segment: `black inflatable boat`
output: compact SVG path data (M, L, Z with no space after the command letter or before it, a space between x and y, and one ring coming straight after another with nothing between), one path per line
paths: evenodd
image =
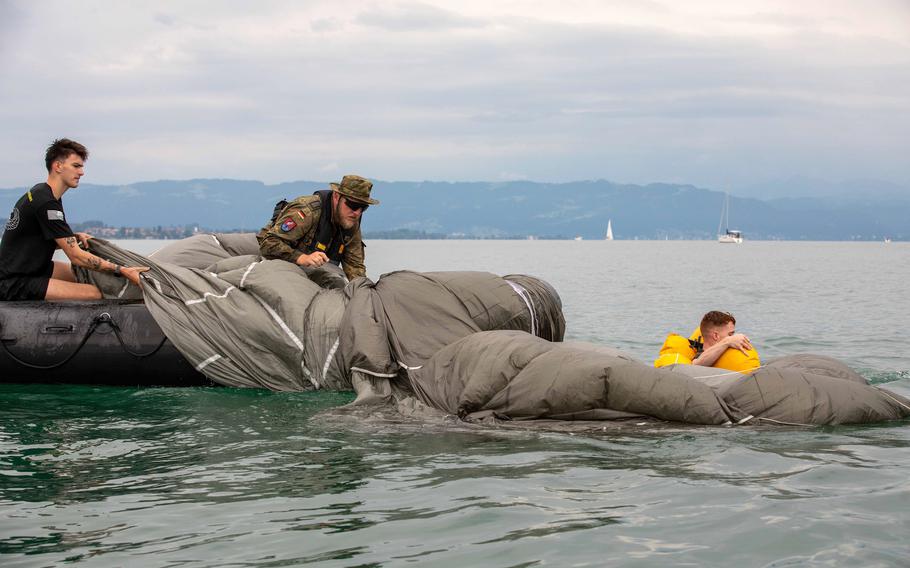
M212 382L193 368L166 337L142 301L101 300L92 302L72 301L50 302L0 302L0 383L48 383L93 384L125 386L213 386Z

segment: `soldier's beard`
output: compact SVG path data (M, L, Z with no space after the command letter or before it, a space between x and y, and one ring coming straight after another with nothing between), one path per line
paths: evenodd
M339 202L336 206L334 214L335 219L335 223L345 230L349 230L355 227L357 223L357 219L352 219L343 215L341 212L341 205Z

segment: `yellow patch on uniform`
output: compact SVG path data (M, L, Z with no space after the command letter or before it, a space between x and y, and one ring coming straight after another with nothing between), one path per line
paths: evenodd
M339 249L339 254L342 253L343 253L344 249L344 245L342 244Z
M30 189L27 193L27 197L29 202L33 201L33 197L31 192Z
M326 249L326 245L322 243L318 243L316 248L322 251L325 251Z

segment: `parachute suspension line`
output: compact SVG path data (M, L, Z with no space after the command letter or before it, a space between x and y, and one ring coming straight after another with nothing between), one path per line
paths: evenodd
M817 425L792 422L781 421L769 418L763 417L755 417L754 419L758 421L764 421L771 422L777 424L790 426L807 427L813 427Z
M748 370L748 372L732 371L728 371L716 374L710 375L701 375L697 377L698 379L715 378L722 377L730 375L742 375L748 377L753 373L758 370L765 367L765 365L762 365Z
M195 368L196 371L202 372L203 369L210 364L222 358L221 354L215 354L198 364Z
M398 376L397 373L381 373L358 367L351 367L351 372L358 372L372 376L380 378L394 378Z
M260 262L254 262L253 264L252 262L244 273L242 277L239 285L240 289L244 289L245 281L247 277L253 269Z
M129 286L130 282L128 280L121 289L117 295L117 298L122 298L124 293L125 293Z
M201 298L198 298L184 301L184 304L188 306L202 303L206 302L209 298L218 299L223 299L227 297L230 292L236 289L234 286L229 286L222 295L215 294L211 292L205 292Z
M340 337L335 340L327 356L322 369L322 377L324 380L330 365L337 350L339 346L340 341Z
M301 367L303 372L307 379L313 386L317 390L321 388L319 382L313 377L311 372L306 366L306 362L303 360L301 360Z
M893 401L907 410L910 411L910 406L909 406L889 395L886 391L882 389L878 389L879 391L880 392Z
M254 293L250 292L254 299L256 299L278 325L293 342L300 352L304 351L304 345L300 338L293 332L288 325L273 308L266 303L260 296ZM234 288L232 285L227 292ZM225 296L228 294L225 291Z

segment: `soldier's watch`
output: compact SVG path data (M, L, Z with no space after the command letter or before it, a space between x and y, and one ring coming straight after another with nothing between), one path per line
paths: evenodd
M122 275L121 266L119 265L115 265L115 270L114 268L113 274L118 277L121 277Z

